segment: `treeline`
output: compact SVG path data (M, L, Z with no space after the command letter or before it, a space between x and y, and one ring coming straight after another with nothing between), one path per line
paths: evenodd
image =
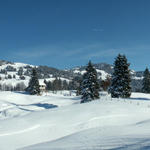
M70 81L65 80L61 80L61 78L57 78L56 76L55 80L51 81L44 80L44 82L46 86L46 90L48 91L52 91L67 90L77 90L78 93L80 89L80 85L82 81L82 78L75 78ZM99 86L100 86L99 90L102 91L107 91L109 86L110 86L111 80L112 79L108 76L105 80L98 80Z
M112 94L110 95L113 97L130 97L131 93L131 75L129 67L130 65L127 61L127 59L125 55L121 55L119 54L116 58L114 62L114 66L112 76L108 76L105 80L101 80L100 78L97 78L97 73L95 68L91 62L87 65L85 74L80 76L74 76L74 78L66 80L62 80L60 75L57 70L52 69L47 71L44 76L45 77L48 73L52 73L53 71L57 72L55 74L55 79L54 81L50 81L45 79L44 82L46 86L46 90L49 91L70 90L75 90L77 91L77 95L82 95L83 93L82 94L83 89L86 89L87 91L85 95L87 94L88 95L93 87L88 88L84 85L86 84L84 83L89 84L89 79L93 82L94 79L92 79L92 71L90 74L89 71L90 69L95 73L97 85L98 85L98 91L107 91ZM40 87L38 79L40 78L39 75L42 72L46 72L44 71L48 69L45 67L35 68L29 67L31 66L26 66L26 71L23 71L23 69L21 66L18 71L17 69L17 75L21 78L19 79L25 80L24 75L30 75L31 79L30 80L27 89L22 81L15 86L10 85L12 84L0 84L0 90L5 91L22 91L27 90L30 85L30 89L34 88L34 84L36 83L36 87L38 92L40 88ZM147 68L144 73L143 85L142 92L146 93L150 93L150 74L148 68ZM8 74L7 75L7 71L16 71L16 69L10 66L9 66L4 70L0 70L1 73L5 74L5 77L8 79L16 78L15 74L12 76ZM68 76L64 72L64 76ZM35 83L34 79L38 80ZM33 71L34 69L34 73L33 75ZM92 85L93 83L90 84Z
M56 76L55 80L51 81L44 80L44 82L46 86L46 90L51 91L67 90L76 90L77 89L79 85L79 81L75 79L71 80L73 81L61 80L61 78L57 78Z
M35 94L39 95L42 93L40 92L47 91L52 91L67 90L75 90L79 85L79 83L77 81L73 80L71 81L61 80L61 78L57 78L57 76L54 81L50 81L44 80L44 82L45 86L43 88L39 83L37 70L38 69L34 68L33 67L31 77L27 88L25 90L31 94L31 95L35 95ZM43 89L44 88L46 89Z
M26 87L24 83L25 82L19 82L21 83L17 83L14 87L12 84L7 84L3 83L3 85L1 82L0 87L0 91L25 91Z
M99 91L103 91L101 90L108 91L111 95L111 97L116 98L129 98L131 95L131 71L129 68L130 64L129 64L125 55L123 55L119 54L116 58L114 62L114 69L113 73L111 77L107 76L106 80L99 80L97 76L97 72L90 60L86 68L86 71L81 78L77 77L71 80L72 81L61 80L61 78L56 77L54 81L50 81L44 80L45 86L46 84L46 88L45 90L49 91L70 90L75 90L77 91L77 95L81 95L82 101L81 100L82 103L97 99L99 98ZM40 94L40 87L38 79L37 69L33 68L30 81L29 82L29 86L25 89L31 94ZM142 91L146 93L150 93L150 73L147 67L144 73L143 84L143 86Z

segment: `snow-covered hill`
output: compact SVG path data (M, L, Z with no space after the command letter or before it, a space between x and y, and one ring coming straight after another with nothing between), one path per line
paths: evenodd
M17 89L18 87L22 89L24 89L28 84L30 78L32 67L36 67L35 66L27 64L21 63L13 63L5 61L0 61L0 89L3 90L8 90L10 91L16 88ZM68 82L72 80L74 78L78 77L80 78L85 72L85 66L77 67L71 69L65 70L60 70L55 68L44 66L36 66L38 69L38 74L40 81L40 82L42 85L45 78L48 81L52 81L54 80L56 76L61 78L61 80L65 80ZM111 77L111 75L113 71L113 66L105 63L101 63L97 64L94 64L98 74L98 79L103 80L104 80L108 77ZM140 90L142 86L143 73L141 72L136 72L132 70L131 72L132 78L132 87L133 91L140 91Z
M131 99L111 99L107 93L101 93L101 97L100 99L89 103L79 104L81 98L74 96L69 96L69 92L65 91L57 94L50 93L42 96L32 96L21 93L7 92L1 92L0 95L1 112L6 111L5 116L1 117L0 124L0 150L14 150L18 149L23 150L86 150L114 149L132 149L136 150L150 147L149 137L150 139L150 132L149 128L150 122L150 94L133 93ZM54 105L59 107L52 108L47 106L54 106ZM9 115L14 114L16 115Z
M42 66L37 66L21 63L13 63L5 61L0 61L0 85L1 90L6 91L4 90L10 91L18 86L22 87L22 89L23 89L28 86L29 78L30 80L31 72L33 67L37 67L38 69L39 80L40 84L42 84L44 83L44 79L48 80L46 81L51 81L55 80L56 72L57 69L53 69L52 73L47 73L45 69L45 72L41 70ZM68 83L70 79L66 78L60 76L62 81L65 80L66 80ZM49 69L51 69L50 67Z

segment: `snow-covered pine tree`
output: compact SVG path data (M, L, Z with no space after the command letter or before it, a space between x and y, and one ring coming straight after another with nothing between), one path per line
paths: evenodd
M91 62L92 61L89 61L88 66L86 68L86 72L83 76L83 80L81 86L81 96L82 94L81 100L82 98L81 103L82 103L94 100L99 98L99 83L97 79L97 74L96 70L93 66Z
M143 84L142 91L145 93L150 93L150 73L147 67L144 72Z
M40 94L39 81L37 75L37 73L36 68L33 68L32 70L31 79L30 79L28 87L27 86L26 91L30 93L32 95Z
M130 82L131 84L131 79L129 67L130 64L127 61L127 59L125 55L123 55L119 54L116 59L114 63L114 72L112 76L111 86L110 87L109 92L110 92L112 97L116 98L120 97L122 98L126 98L130 97L131 93L131 87Z

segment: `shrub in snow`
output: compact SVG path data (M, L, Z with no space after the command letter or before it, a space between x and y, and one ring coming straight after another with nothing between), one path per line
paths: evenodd
M15 70L17 69L9 65L5 68L7 71L13 72L17 71Z
M8 78L8 79L12 79L12 77L9 73Z
M24 83L25 82L20 82L19 84L18 82L14 88L15 91L24 91L26 87Z
M21 66L18 71L18 75L21 76L23 75L23 68Z
M121 55L119 54L116 59L114 63L114 72L113 72L111 85L109 91L110 92L112 97L116 98L120 97L122 98L126 98L130 97L131 93L131 87L130 82L131 84L131 79L129 67L129 63L127 63L127 59L125 55Z
M23 76L20 76L21 81L22 80L25 80L25 76L21 75Z
M86 72L83 76L83 80L81 86L81 93L82 97L80 98L82 98L81 103L87 102L92 100L100 98L99 97L99 84L97 78L97 74L96 70L93 66L91 62L92 61L89 61L88 66L86 68Z

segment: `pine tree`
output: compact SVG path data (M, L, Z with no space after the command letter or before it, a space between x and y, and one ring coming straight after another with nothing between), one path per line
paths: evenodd
M32 71L31 78L29 82L29 84L26 90L27 91L32 95L40 94L39 81L37 75L37 73L36 68L33 68Z
M150 73L147 67L144 72L143 84L142 91L145 93L150 93Z
M96 70L93 66L91 62L92 61L89 61L88 66L86 68L86 72L83 76L83 80L81 86L81 96L82 94L81 100L82 98L81 103L82 103L94 100L99 98L99 84L97 80L97 74Z
M79 80L78 83L78 85L76 89L76 96L77 96L81 95L81 91L82 89L81 88L82 80Z
M68 90L68 84L66 80L63 80L63 84L62 82L63 86L63 90Z
M59 89L59 81L57 77L56 77L54 81L53 82L53 90L57 92Z
M114 72L112 76L112 81L111 86L109 90L111 94L111 96L115 98L116 96L116 98L120 97L122 98L126 98L130 97L131 93L131 87L130 82L131 84L131 79L129 67L129 65L131 64L127 63L127 59L125 55L121 55L119 54L116 59L114 63Z

